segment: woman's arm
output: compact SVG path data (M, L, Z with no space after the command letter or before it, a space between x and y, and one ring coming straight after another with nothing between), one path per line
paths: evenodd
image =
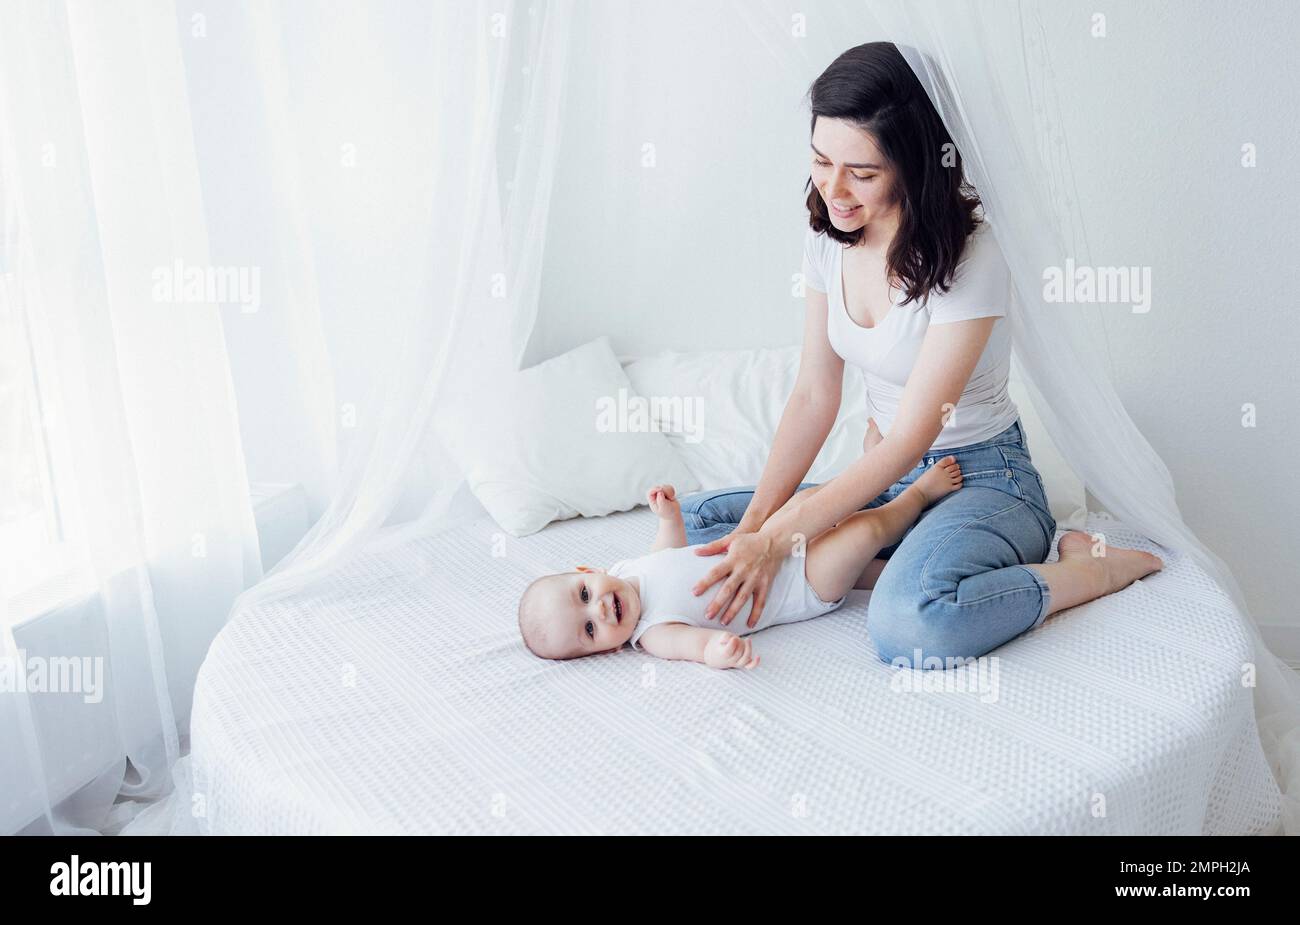
M834 425L840 407L843 385L844 362L830 345L827 335L828 300L825 293L809 288L806 292L805 320L799 370L794 388L786 403L768 458L753 497L735 532L756 532L792 495L807 473ZM714 555L717 551L710 545L700 550L701 555Z
M753 532L762 527L769 517L790 499L806 475L834 425L838 412L840 384L832 384L837 398L833 407L812 394L801 392L798 385L787 401L768 458L753 497L737 528L738 532Z
M957 404L982 353L997 317L987 317L930 326L904 389L895 423L877 446L825 485L815 496L770 518L760 532L768 535L781 555L785 555L798 537L813 538L862 507L916 466L938 437Z
M739 535L727 548L727 557L695 585L695 593L702 593L720 580L722 585L706 610L707 615L721 614L723 626L729 623L752 595L755 600L748 623L756 625L765 604L766 594L783 558L791 553L800 539L812 539L847 516L859 510L914 467L933 444L959 400L985 346L997 317L986 317L930 326L905 387L898 413L889 434L870 451L804 502L773 514L756 534Z

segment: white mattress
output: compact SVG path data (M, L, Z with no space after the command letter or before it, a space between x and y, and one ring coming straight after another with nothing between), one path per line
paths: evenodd
M569 662L545 662L528 654L516 636L516 597L531 577L582 563L606 564L649 548L655 517L642 510L557 524L528 539L511 539L486 520L360 558L312 597L239 614L215 640L198 680L192 723L193 772L206 809L199 827L212 833L927 833L1247 834L1272 830L1279 820L1279 796L1258 741L1250 689L1240 683L1251 645L1222 592L1188 560L1147 543L1111 519L1089 518L1113 545L1137 545L1163 554L1167 568L1119 593L1058 615L998 651L997 697L992 702L970 666L942 673L901 671L879 662L865 629L867 592L854 592L841 610L810 622L773 628L754 637L764 661L758 670L723 672L628 651ZM891 679L940 675L966 679L965 690L901 690Z

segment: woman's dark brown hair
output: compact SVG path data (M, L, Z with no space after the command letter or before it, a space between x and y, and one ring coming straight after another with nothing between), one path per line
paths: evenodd
M947 290L968 237L981 220L974 213L981 206L974 189L965 180L961 156L927 94L895 44L875 41L846 50L815 80L810 89L811 133L819 116L847 121L869 133L893 170L893 194L900 207L900 224L886 256L889 277L901 280L908 294L903 304L926 297L932 289ZM811 229L849 246L860 242L865 231L843 232L833 226L826 205L810 176L806 187Z

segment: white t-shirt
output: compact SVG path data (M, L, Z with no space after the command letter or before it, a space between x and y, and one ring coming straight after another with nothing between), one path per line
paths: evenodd
M690 589L722 560L720 556L699 556L694 553L698 545L659 550L642 556L620 560L607 568L608 574L622 578L638 577L642 611L628 643L635 649L643 634L652 626L667 622L676 622L711 629L723 629L742 636L776 625L806 620L829 612L840 606L845 598L832 602L822 602L806 579L806 556L786 556L768 593L767 602L756 626L751 629L746 624L754 602L751 596L728 625L723 626L718 619L708 620L703 613L717 592L717 586L696 597Z
M1012 292L1008 266L985 219L968 238L949 288L944 293L933 289L926 299L903 306L904 292L899 292L885 318L873 328L860 327L848 314L843 297L842 259L845 248L840 243L809 228L806 232L803 271L806 286L828 294L827 334L832 347L843 360L861 371L870 415L874 417L882 434L887 434L895 418L907 379L912 369L929 325L998 315L985 348L947 425L941 430L930 450L954 448L984 441L1002 432L1018 419L1018 410L1007 392L1012 340L1006 315Z

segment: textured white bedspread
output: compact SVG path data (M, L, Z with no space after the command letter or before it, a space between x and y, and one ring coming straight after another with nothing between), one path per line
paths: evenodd
M562 522L524 540L507 537L487 519L357 560L312 596L240 613L215 640L198 680L192 723L193 771L205 811L199 826L213 833L933 833L1243 834L1269 831L1278 820L1278 793L1260 747L1242 667L1252 656L1248 639L1219 588L1187 559L1153 546L1110 519L1089 518L1112 545L1140 545L1165 557L1166 569L1116 594L1051 617L1038 629L995 651L996 661L938 673L893 669L877 659L865 628L867 592L855 592L838 612L809 622L769 629L754 638L760 669L723 672L628 651L565 663L536 660L517 640L517 595L531 577L582 563L602 565L649 549L655 516L642 508L600 519ZM907 689L900 681L946 678L951 690Z

